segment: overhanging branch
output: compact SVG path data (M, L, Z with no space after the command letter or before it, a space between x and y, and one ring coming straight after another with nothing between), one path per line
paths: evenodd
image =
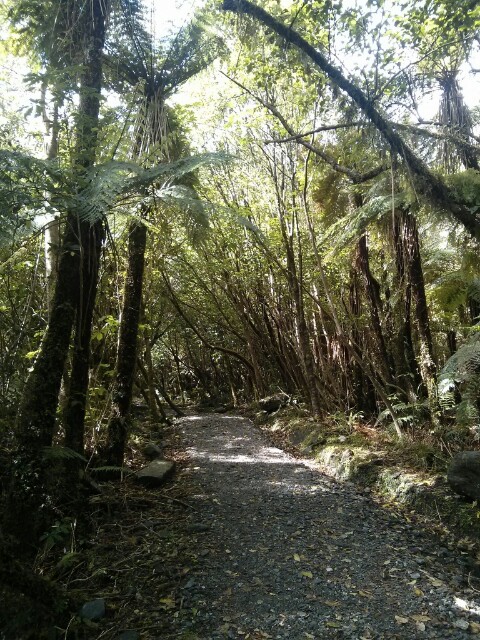
M417 192L430 201L433 205L445 209L475 237L480 236L480 225L476 215L472 213L464 203L457 201L451 191L440 177L432 173L428 167L410 148L394 130L389 122L373 105L362 91L347 78L343 74L340 70L331 64L324 55L310 44L297 32L293 29L284 25L263 9L247 0L223 0L222 10L249 15L271 29L288 42L294 45L316 64L336 86L345 92L370 120L388 143L394 153L399 155L404 161L411 174Z

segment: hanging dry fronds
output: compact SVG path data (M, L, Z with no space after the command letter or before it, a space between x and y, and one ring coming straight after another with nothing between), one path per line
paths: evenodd
M478 160L467 145L470 141L473 126L469 110L465 103L457 79L458 69L444 71L439 79L439 83L442 89L442 95L439 112L439 122L444 128L446 134L455 136L456 140L452 142L452 138L446 137L443 141L441 149L441 161L447 172L452 173L458 171L461 167L478 169ZM465 140L466 145L462 147L461 140Z

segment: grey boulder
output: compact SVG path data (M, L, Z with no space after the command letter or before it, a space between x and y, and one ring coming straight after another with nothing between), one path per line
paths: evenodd
M80 616L84 619L92 621L97 621L105 617L106 613L105 600L101 598L88 602L83 605L80 611Z
M162 448L156 444L151 442L147 443L143 449L143 452L146 457L150 459L154 459L160 457L162 454Z
M258 403L260 408L268 413L273 413L289 402L290 398L287 394L283 393L279 393L265 398L260 399Z
M450 486L456 493L474 500L480 500L480 451L464 451L456 454L451 461L447 474L447 479Z
M157 458L145 467L136 472L135 476L138 482L146 486L157 486L163 483L166 478L170 476L174 469L174 463L170 461L158 458Z

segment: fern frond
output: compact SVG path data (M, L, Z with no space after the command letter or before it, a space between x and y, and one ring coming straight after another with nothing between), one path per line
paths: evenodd
M90 474L94 475L99 474L108 474L113 472L116 473L123 473L129 475L133 475L134 472L130 469L126 467L111 465L107 465L103 466L95 467L89 469Z
M45 200L45 192L54 190L56 182L60 179L60 173L57 167L50 162L44 161L22 152L2 149L0 153L0 244L4 244L13 238L24 235L33 228L35 217L41 213L47 212L49 208Z
M448 386L457 383L468 382L476 377L480 376L480 337L476 331L469 341L463 345L448 359L439 375L439 389L447 390Z
M343 248L358 238L365 230L367 226L383 218L387 213L391 211L391 196L379 195L367 201L364 205L353 210L333 224L328 230L326 238L327 244L334 244L335 249Z
M143 202L149 196L145 193L149 187L159 182L164 183L155 191L153 198L179 199L180 191L172 188L174 182L208 164L225 162L227 158L226 154L208 153L185 158L175 162L162 164L152 168L144 169L138 164L131 162L121 162L113 161L97 166L86 175L86 187L73 198L71 205L78 213L80 218L93 224L111 211L120 197L129 197Z
M432 290L432 295L443 310L452 312L457 310L460 304L466 304L467 292L469 285L468 277L462 270L446 273L440 277L433 283Z
M57 446L44 447L43 452L43 458L46 460L80 460L85 463L88 462L86 458L77 452L70 448L56 445Z

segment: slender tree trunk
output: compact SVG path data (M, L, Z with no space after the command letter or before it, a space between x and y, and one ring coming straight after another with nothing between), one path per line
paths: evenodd
M137 356L137 338L143 287L144 261L147 233L147 227L140 221L134 220L129 224L128 264L125 282L123 309L120 327L116 371L116 377L113 391L112 410L108 425L107 455L109 464L122 466L129 429L128 424Z
M293 232L289 232L282 209L282 204L279 207L279 214L280 224L284 246L287 258L287 274L289 289L294 305L297 341L298 345L300 365L306 384L304 388L306 395L309 400L313 414L317 417L321 412L321 402L316 373L316 367L310 342L310 338L305 313L301 280L299 276L295 256L293 245Z
M351 267L349 277L349 310L353 317L353 324L352 331L354 343L358 345L362 349L360 333L358 329L358 322L361 312L361 306L358 288L358 278L356 268ZM353 405L359 410L363 410L363 373L358 363L352 360L351 367L351 383L353 390Z
M380 285L371 273L367 240L367 235L363 233L358 243L356 264L358 269L362 275L365 292L367 298L371 324L377 351L379 364L384 378L387 383L391 383L391 374L392 366L391 357L387 349L381 322L380 309Z
M80 245L82 249L81 260L81 288L76 313L74 341L71 372L69 382L68 394L64 411L65 445L83 456L84 450L84 426L87 401L87 392L89 383L90 351L93 317L97 288L102 245L104 238L103 220L92 226L85 222L80 223ZM72 462L71 467L78 466Z
M396 287L397 294L396 315L397 319L396 334L393 339L393 353L395 364L396 382L404 392L408 401L413 403L418 399L416 390L420 385L422 381L420 376L418 364L415 357L412 336L411 317L412 291L408 258L405 254L404 229L404 216L403 211L396 210L393 221L393 238L396 267Z
M279 337L278 327L275 326L275 320L272 319L272 313L268 307L266 299L262 299L261 303L262 309L262 317L269 339L273 356L277 365L281 377L282 385L289 395L293 394L296 387L295 380L292 375L291 369L288 367L281 341Z
M49 222L45 228L44 243L45 241L45 262L46 294L49 317L51 312L54 292L58 269L58 258L60 246L60 220L57 215L54 219ZM51 161L56 160L58 153L60 124L59 126L59 107L57 99L53 107L53 114L51 122L45 115L45 121L50 131L50 139L47 154L47 159Z
M405 254L408 264L414 307L415 326L419 344L419 355L418 362L422 378L427 394L432 424L435 426L439 425L440 408L438 399L437 376L437 365L434 354L423 272L417 223L415 218L410 212L406 211L403 216L404 226L404 234Z

